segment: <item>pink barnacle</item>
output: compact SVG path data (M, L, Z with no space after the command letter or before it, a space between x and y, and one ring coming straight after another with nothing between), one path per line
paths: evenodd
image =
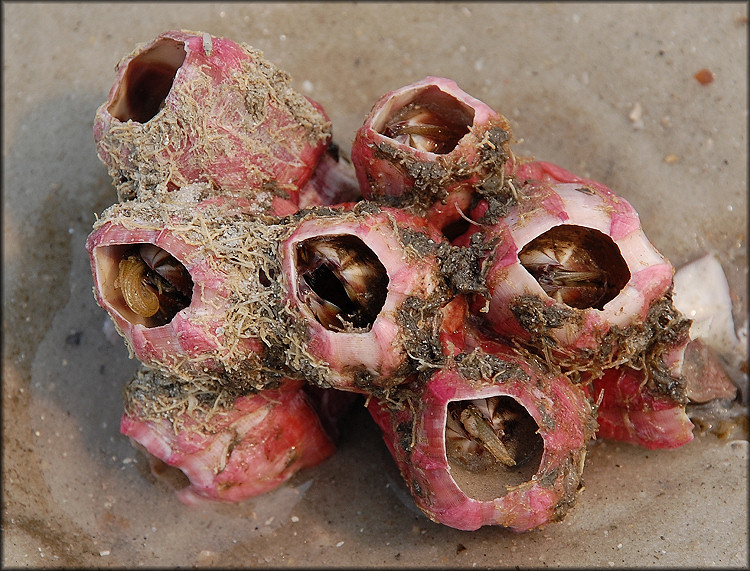
M279 287L274 278L279 272L271 255L280 227L252 213L255 205L220 197L214 197L201 202L181 202L131 201L115 204L105 211L88 238L86 245L90 258L97 302L107 311L135 357L145 364L176 374L203 374L239 386L262 388L268 380L261 370L283 372L283 360L268 362L268 351L280 333L274 329L275 317L266 313L273 310Z
M689 324L670 303L674 269L648 240L641 227L637 213L628 202L600 183L586 181L548 163L528 163L517 168L518 200L503 217L491 218L487 202L480 202L471 215L485 226L473 226L455 242L465 245L473 234L481 233L495 249L488 258L487 297L475 300L474 309L498 335L523 342L545 357L571 369L605 368L615 363L641 359L644 351L652 349L655 334L672 327L684 350L685 333ZM678 344L660 344L664 359L679 374L679 349Z
M626 365L606 370L601 377L594 379L586 389L597 404L598 437L632 443L651 449L680 447L693 439L693 424L686 413L685 406L686 402L677 400L671 393L661 393L649 383L647 369L636 370Z
M288 365L316 384L361 392L398 385L418 368L433 366L444 359L452 335L460 335L460 327L455 327L456 314L463 315L466 308L453 300L440 269L436 253L444 237L423 219L399 209L382 207L364 202L336 208L303 210L290 223L290 232L281 245L282 275L289 314L291 335L286 352ZM451 323L452 333L441 333L442 318Z
M167 31L122 59L117 68L117 76L107 101L96 111L94 135L99 157L108 168L121 200L139 197L148 192L146 187L173 189L197 182L208 182L219 193L243 193L272 183L278 194L297 203L299 189L307 181L330 141L331 124L323 109L317 104L292 90L289 76L262 57L262 53L244 44L238 44L226 39L189 31Z
M514 156L510 150L511 132L507 120L484 103L463 91L450 79L430 76L382 96L373 107L355 137L352 148L352 157L364 198L392 205L409 206L428 216L433 224L441 229L457 221L468 208L477 189L489 194L501 192L506 175L513 170Z
M369 400L368 409L382 431L387 446L396 462L417 506L433 521L462 530L475 530L486 525L501 525L519 532L530 530L562 519L574 504L581 489L581 480L587 445L595 430L594 414L585 394L562 375L554 376L514 353L510 348L486 340L479 349L457 355L443 368L433 373L423 385L417 384L399 407L392 407L385 401Z
M278 387L241 395L223 394L212 386L210 379L176 377L142 365L125 389L126 401L120 427L121 433L150 455L153 469L158 475L165 473L164 464L180 470L188 480L187 485L178 490L178 498L190 505L202 501L238 502L276 489L300 470L316 465L331 456L335 450L334 442L323 426L313 403L306 393L303 381L282 378Z

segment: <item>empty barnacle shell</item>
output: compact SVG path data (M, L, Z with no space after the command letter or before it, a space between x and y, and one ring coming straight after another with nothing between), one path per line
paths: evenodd
M210 377L195 375L189 378L179 377L142 365L125 388L125 411L121 418L120 431L136 445L147 452L155 468L163 463L182 472L188 484L177 491L178 498L189 505L204 501L238 502L276 489L300 470L319 464L335 452L334 441L321 422L319 414L323 412L307 395L303 381L283 377L278 387L236 396L220 391ZM340 414L328 420L334 426Z
M270 183L278 195L297 205L300 188L307 182L330 143L332 125L321 106L293 90L290 77L264 58L261 52L249 46L199 32L171 30L140 46L120 61L107 101L97 109L94 124L94 136L99 158L107 167L117 189L119 200L148 197L154 188L172 190L196 182L208 183L215 193L254 196Z

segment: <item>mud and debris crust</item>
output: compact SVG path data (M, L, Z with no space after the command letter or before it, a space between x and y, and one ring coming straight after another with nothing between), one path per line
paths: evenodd
M523 328L531 334L529 342L522 344L529 350L544 358L552 369L565 372L576 383L584 372L599 376L607 368L624 365L646 372L646 389L654 395L666 395L678 404L685 404L687 400L685 381L681 376L676 377L669 372L662 359L664 354L687 339L691 322L673 306L671 289L653 303L643 323L635 323L625 328L612 327L602 339L596 350L586 348L576 350L576 354L569 358L553 351L558 345L549 332L570 323L579 324L583 313L578 310L556 303L549 305L538 296L530 294L518 296L509 307Z
M390 206L399 207L414 206L425 210L437 200L444 199L447 195L446 188L454 175L443 163L440 159L433 161L421 161L399 147L386 142L380 142L374 146L374 155L376 159L382 159L399 168L411 185L408 191L399 196L381 195L377 192L378 199L383 201ZM373 180L372 188L377 191L377 183Z
M477 188L477 198L481 198L485 200L487 205L486 211L478 221L481 224L490 226L496 224L509 213L510 209L517 204L517 198L515 194L511 189L512 179L506 179L499 174L493 174L486 178Z
M486 299L489 299L489 290L486 284L486 278L491 267L488 261L489 257L495 246L495 240L486 240L481 233L476 233L471 236L469 246L456 246L446 243L440 244L436 253L443 276L451 292L455 294L478 295Z
M524 294L516 297L510 305L511 312L526 331L535 336L544 337L546 343L554 343L547 334L552 329L556 329L570 323L578 324L581 319L581 314L573 309L558 303L550 305L537 295L531 294Z
M145 421L165 419L172 423L175 433L179 432L186 415L193 421L202 418L207 421L214 414L230 408L235 397L241 395L233 395L217 386L215 379L198 375L188 377L173 375L157 369L141 365L132 378L123 389L124 406L126 414Z
M405 377L412 372L439 368L445 364L446 358L442 351L440 340L440 328L441 320L439 316L439 311L445 303L441 295L432 300L411 296L406 298L397 311L397 321L402 326L403 343L410 362L410 367L401 374Z
M516 204L517 200L516 191L514 191L513 180L505 177L505 166L508 161L516 159L509 146L512 141L512 134L503 117L504 124L487 130L478 147L484 172L484 177L475 184L476 200L484 200L487 204L487 209L479 221L482 225L495 225L501 218L508 214L510 208Z
M454 357L457 369L462 376L468 380L477 381L485 381L490 380L494 383L501 384L511 379L520 379L526 381L530 380L528 374L518 365L509 361L504 360L497 356L483 352L478 349L469 353L462 353Z
M667 369L662 358L664 353L681 344L686 344L689 337L689 331L692 321L677 310L673 303L673 289L671 288L651 306L644 324L640 327L636 325L623 329L614 328L602 344L604 348L616 344L620 344L620 351L629 357L628 365L636 369L644 369L646 373L646 387L652 394L669 396L675 403L683 405L688 402L686 382L682 376L674 377Z
M550 521L555 522L562 521L569 512L576 504L578 497L582 492L584 488L582 477L583 467L586 451L586 449L571 452L562 465L546 474L542 478L544 487L553 487L558 478L563 489L563 493L553 508L553 515Z
M437 242L422 232L416 231L410 228L402 228L400 232L400 239L405 248L411 249L419 257L435 257L446 293L452 296L463 294L471 295L476 294L487 297L489 293L486 283L486 276L490 268L486 261L488 256L492 251L493 242L484 240L480 234L475 234L471 237L469 246L455 246L446 241Z

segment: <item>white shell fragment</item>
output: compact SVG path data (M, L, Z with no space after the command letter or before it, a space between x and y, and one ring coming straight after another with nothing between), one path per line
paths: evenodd
M202 39L203 49L204 53L207 57L211 55L213 46L212 41L211 35L208 33L203 33Z
M738 336L733 319L729 286L721 264L715 254L709 253L679 269L675 274L673 300L675 307L687 317L694 320L689 333L692 339L701 338L731 365L747 358L745 331Z

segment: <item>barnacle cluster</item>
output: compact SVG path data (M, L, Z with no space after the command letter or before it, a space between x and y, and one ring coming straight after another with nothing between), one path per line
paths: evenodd
M141 367L126 389L122 431L161 461L181 469L191 482L181 498L239 501L278 486L299 469L316 464L333 453L332 428L355 396L362 394L418 506L435 521L464 530L499 524L520 532L560 520L577 500L588 443L596 436L599 412L610 411L603 435L651 447L678 447L692 438L682 366L690 322L671 304L673 268L645 237L633 206L600 183L582 178L552 164L518 157L511 151L512 135L507 119L445 78L429 77L380 97L357 132L349 160L332 141L331 125L321 105L292 91L290 78L251 47L199 32L169 31L122 59L108 101L97 110L94 132L98 154L111 175L119 200L98 217L88 241L97 301L109 313Z

